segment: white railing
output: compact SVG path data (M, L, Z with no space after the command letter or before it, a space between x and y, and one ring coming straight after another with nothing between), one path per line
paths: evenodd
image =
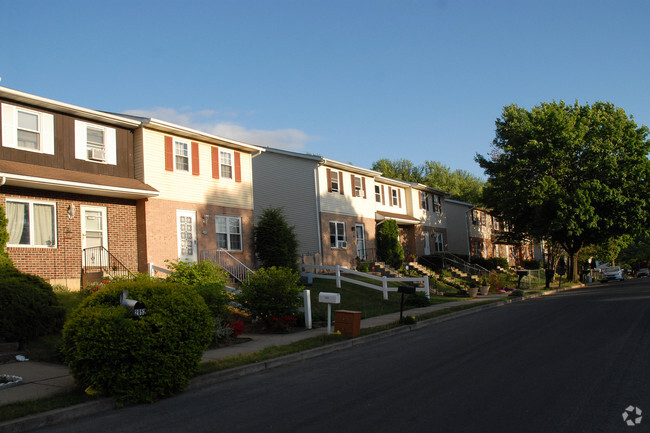
M310 279L316 278L331 279L336 280L336 287L341 289L341 281L345 281L354 284L373 289L382 291L384 300L388 300L388 292L397 292L399 287L387 285L390 282L419 283L423 283L423 287L416 287L416 291L424 292L428 299L430 295L429 290L429 277L388 277L384 276L380 277L374 275L356 271L339 265L335 266L322 266L318 265L300 264L301 276ZM379 282L379 284L374 284L354 278L344 276L344 274L368 279ZM314 271L328 271L330 273L318 273ZM311 273L306 269L312 269Z
M205 250L201 252L201 260L209 260L221 267L237 280L241 282L246 281L251 274L255 272L245 264L225 250L223 249L215 249L211 250Z
M166 275L168 275L172 272L166 268L164 268L157 266L153 263L149 263L148 266L149 274L151 277L155 277L156 272L162 273Z

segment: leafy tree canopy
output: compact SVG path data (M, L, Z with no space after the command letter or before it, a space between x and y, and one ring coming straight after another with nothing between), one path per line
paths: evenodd
M298 241L293 226L289 226L281 208L267 208L262 212L257 224L254 228L254 242L257 255L264 267L286 267L294 270L298 270Z
M475 204L481 204L483 181L477 177L464 170L453 170L441 163L436 161L425 161L425 163L420 165L415 165L410 160L402 159L393 161L384 158L377 161L372 165L372 169L381 172L384 176L411 182L416 182L450 193L452 198Z
M477 155L476 160L489 177L484 192L485 204L507 221L515 232L559 243L572 258L573 279L577 279L577 254L584 245L605 245L610 239L644 231L648 221L648 186L646 182L650 173L648 127L639 127L624 111L610 103L599 102L592 105L568 105L563 102L541 103L529 111L515 105L504 106L502 116L496 122L496 133L491 154L487 157Z

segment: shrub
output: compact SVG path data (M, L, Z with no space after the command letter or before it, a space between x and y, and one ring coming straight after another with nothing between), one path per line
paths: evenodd
M524 260L523 265L524 269L534 270L542 268L542 264L540 261L536 260L532 259L534 260Z
M185 387L197 368L203 353L212 339L213 321L203 299L193 290L168 282L137 282L121 281L110 284L86 299L70 316L63 329L62 352L76 383L83 388L89 388L112 396L120 403L135 402L148 402L171 395ZM133 318L129 311L120 305L120 295L123 290L128 290L129 298L144 302L146 309L146 315Z
M5 212L4 207L0 206L0 267L11 266L13 265L12 261L9 257L5 250L6 244L9 238L9 234L6 227L7 227L8 220L5 216Z
M509 295L509 297L521 297L525 294L524 293L523 291L519 289L514 289Z
M419 307L425 307L430 305L431 303L424 293L420 292L416 292L415 294L410 295L405 299L405 303L410 306Z
M173 262L167 261L167 266L171 271L166 281L176 283L194 288L203 298L214 318L219 317L227 317L231 314L228 308L228 303L231 299L230 294L225 289L226 281L228 277L226 272L221 268L206 260L199 263L180 261Z
M298 269L298 241L293 227L288 225L281 208L267 208L261 214L257 224L254 228L254 236L255 250L258 258L264 267L285 267L297 271Z
M251 315L255 319L270 327L274 326L274 318L281 318L285 316L296 316L302 303L301 292L305 289L300 284L299 275L290 268L281 268L271 267L258 269L247 281L242 283L241 293L235 297Z
M396 269L400 269L404 261L404 252L399 240L399 229L396 220L384 220L377 234L377 251L379 258L392 267Z
M505 285L505 280L506 276L498 274L495 270L491 270L488 276L490 291L495 292L501 290Z
M0 335L10 341L16 341L23 345L36 337L55 333L60 331L65 319L65 312L52 288L47 282L40 277L34 275L22 273L12 266L6 264L0 267Z
M495 268L500 267L506 270L510 268L507 258L499 257L494 257L490 259L489 259L493 264L492 269L497 269Z
M218 284L224 288L228 277L226 272L221 268L214 265L211 261L207 260L198 263L183 261L172 261L166 260L167 267L171 272L167 278L167 282L173 282L192 287L205 284Z

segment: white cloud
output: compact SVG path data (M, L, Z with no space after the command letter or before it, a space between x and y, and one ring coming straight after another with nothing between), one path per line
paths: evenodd
M266 146L298 152L303 151L307 142L316 139L300 130L291 128L272 130L248 129L234 122L218 120L219 115L231 115L210 110L194 111L179 111L173 108L163 107L158 107L153 109L141 110L126 110L124 114L153 118L198 130L214 135L254 145Z

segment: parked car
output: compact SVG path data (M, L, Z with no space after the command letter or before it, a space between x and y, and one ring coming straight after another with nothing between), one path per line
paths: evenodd
M621 281L624 280L624 276L623 271L619 266L612 266L603 269L603 281L617 280Z
M647 268L640 268L636 273L637 278L642 277L646 277L650 276L650 270Z

